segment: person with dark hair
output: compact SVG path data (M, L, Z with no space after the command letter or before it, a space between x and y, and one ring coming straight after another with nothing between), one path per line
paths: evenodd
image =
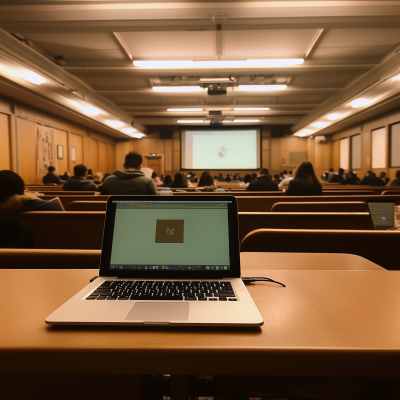
M70 174L67 170L64 174L65 175L60 175L59 178L64 181L66 181L70 178Z
M208 188L215 189L215 184L211 174L209 171L204 171L201 176L197 187L200 188L205 187L203 188Z
M55 174L55 169L53 166L49 166L48 169L48 173L44 176L43 177L43 182L44 184L55 183L58 185L62 183L61 182L60 178L56 175Z
M248 173L249 174L245 174L243 180L243 184L244 182L245 186L247 186L251 183L252 179L252 175Z
M165 175L164 180L162 187L170 187L170 185L171 185L173 181L171 176L172 175L169 174Z
M102 195L157 195L157 190L153 179L146 177L142 171L141 171L143 159L141 154L135 151L128 153L125 157L125 163L123 163L124 171L118 170L106 179L98 189Z
M345 178L344 177L344 169L340 168L339 167L338 174L334 174L330 179L329 182L332 183L341 183L343 182Z
M74 166L74 176L70 177L63 187L63 191L97 191L97 188L95 184L87 179L88 171L86 166L82 164L77 164L79 165Z
M168 186L171 188L186 188L188 187L186 183L184 181L183 175L181 172L177 172L174 177L174 178L173 182Z
M390 182L387 186L400 186L400 170L397 170L395 175L395 179L391 181Z
M322 195L322 187L315 174L312 164L308 161L303 161L298 167L295 172L294 178L289 182L289 186L285 194L289 196L303 196Z
M360 179L357 176L355 171L349 171L349 172L346 179L342 182L340 183L343 185L356 185L360 183Z
M87 171L87 175L86 179L91 180L93 180L93 174L92 169L88 169Z
M289 175L287 171L288 170L283 170L281 173L282 178L278 185L280 187L286 187L290 184L289 183L293 178L291 174L292 171L291 170Z
M367 171L367 172L364 178L361 180L360 185L382 186L385 186L385 183L381 180L383 179L378 178L374 172L372 171Z
M189 172L187 178L190 182L194 183L198 182L198 180L196 176L193 172Z
M245 189L248 191L279 191L277 182L273 181L270 176L269 174L269 170L265 168L262 168L259 173L256 180L250 183L248 187Z
M390 179L391 178L386 177L386 173L385 172L381 172L379 175L379 178L382 179L382 180L385 184L386 185L389 183Z
M281 181L279 174L274 174L273 179L273 181L277 182L279 184Z
M160 180L159 181L158 174L154 171L153 170L152 177L152 178L156 186L159 186L163 184Z
M252 181L255 181L257 178L258 174L257 173L253 173L252 176Z
M2 170L0 173L0 212L13 212L36 211L62 211L64 210L58 197L49 201L44 201L40 199L33 194L25 193L25 184L22 178L14 172L9 170Z

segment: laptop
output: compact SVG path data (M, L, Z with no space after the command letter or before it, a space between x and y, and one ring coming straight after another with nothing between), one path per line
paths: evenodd
M386 230L394 228L394 208L397 204L395 200L391 199L375 199L373 200L367 200L366 202L371 218L373 224L374 230Z
M237 202L234 196L110 196L107 203L99 276L45 319L46 323L52 325L127 325L224 326L253 327L263 325L263 319L241 279L238 228Z

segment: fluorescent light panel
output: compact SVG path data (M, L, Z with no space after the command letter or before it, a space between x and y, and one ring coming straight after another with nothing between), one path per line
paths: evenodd
M107 124L114 128L119 128L123 126L125 124L119 121L106 120Z
M361 98L355 100L350 103L351 107L356 108L358 108L369 104L370 102L370 100Z
M0 66L0 68L9 74L16 77L21 78L37 85L41 84L46 83L46 79L39 75L29 70L20 72L19 71L15 71L6 67L2 66Z
M179 108L177 109L167 109L167 111L172 112L188 112L190 111L194 112L203 111L203 108Z
M212 60L204 61L182 60L160 60L138 61L132 61L135 66L147 68L228 68L239 68L255 66L264 67L274 67L296 65L302 64L305 59L248 59L246 60Z
M181 123L203 123L206 121L202 120L179 120L176 122Z
M222 122L226 123L225 122L231 123L232 122L236 123L251 122L260 122L260 120L258 119L242 119L240 120L237 119L233 120L227 120Z
M157 92L195 92L204 91L204 89L199 86L174 86L176 87L171 86L169 87L153 87L152 89Z

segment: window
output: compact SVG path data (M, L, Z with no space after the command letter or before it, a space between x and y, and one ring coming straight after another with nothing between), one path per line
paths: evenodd
M349 169L349 138L345 138L340 140L340 168L344 168L342 169L347 170Z
M361 168L361 135L359 134L351 137L351 168L352 170Z
M390 126L390 139L391 147L390 145L391 150L390 159L390 167L400 167L400 123L398 123Z
M372 131L372 169L382 168L386 168L386 157L387 141L386 128L382 128L378 129Z

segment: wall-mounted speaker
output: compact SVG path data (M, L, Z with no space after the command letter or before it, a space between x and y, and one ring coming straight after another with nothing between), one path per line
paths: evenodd
M173 130L171 129L164 129L160 130L160 138L163 139L172 139L173 137Z
M272 127L271 130L271 137L274 138L280 138L285 136L285 129L280 127Z

